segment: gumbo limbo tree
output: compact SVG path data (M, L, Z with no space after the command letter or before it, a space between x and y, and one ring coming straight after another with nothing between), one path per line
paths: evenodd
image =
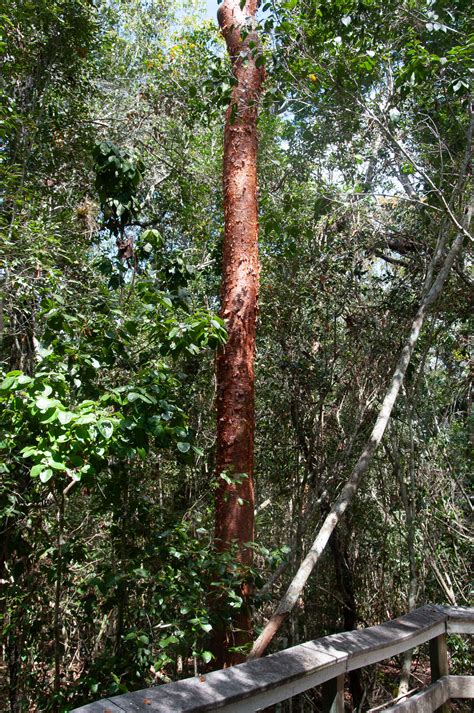
M223 551L235 544L243 573L241 591L243 605L233 622L232 631L222 629L216 633L214 645L218 666L230 665L243 659L241 651L235 650L251 641L251 618L246 602L250 585L243 574L252 561L252 552L248 544L254 537L254 504L253 461L255 417L254 412L254 352L259 278L257 192L257 115L264 71L255 24L257 0L249 0L244 4L238 0L224 0L218 11L218 21L227 46L234 78L230 103L226 113L224 140L223 179L225 227L223 253L221 299L221 315L227 324L228 340L217 356L217 460L216 539L218 549Z

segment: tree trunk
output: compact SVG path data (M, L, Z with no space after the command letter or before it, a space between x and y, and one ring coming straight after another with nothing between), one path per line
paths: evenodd
M256 0L248 0L242 10L239 0L224 0L218 11L219 24L227 45L235 80L225 122L223 180L225 228L223 252L223 273L221 293L221 314L227 323L228 340L217 356L217 442L216 467L217 483L216 506L216 540L218 550L225 551L235 544L238 558L244 569L252 563L252 552L248 545L254 538L254 488L253 483L254 409L254 356L259 272L258 253L257 163L257 111L263 77L257 34L255 28ZM246 602L250 585L244 574L241 587L244 605L232 624L233 631L217 631L214 648L218 666L232 665L243 660L243 655L228 649L251 643L251 618Z

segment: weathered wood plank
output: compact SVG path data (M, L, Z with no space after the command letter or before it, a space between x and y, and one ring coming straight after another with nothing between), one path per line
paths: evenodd
M123 713L123 708L121 708L110 700L108 699L103 699L103 700L92 703L87 704L78 708L74 709L75 713Z
M258 694L247 699L237 701L218 709L224 713L253 713L256 711L261 711L282 701L287 700L321 684L321 673L312 675L306 679L301 679L274 689ZM329 676L339 672L342 677L345 667L344 662L339 662L332 667L329 673L325 671L325 682ZM212 708L208 710L216 710Z
M354 636L357 642L358 651L353 650L348 662L348 671L354 670L394 656L424 643L433 637L439 636L445 632L447 615L440 611L438 607L432 606L425 606L408 614L378 626L372 627L362 631L351 632L346 636Z
M448 615L447 628L447 633L455 633L474 634L474 608L464 607L445 607L445 610Z
M154 711L158 713L201 713L212 710L221 710L227 713L249 713L289 698L352 670L383 660L445 634L448 620L452 622L460 621L467 626L474 615L474 610L463 610L427 605L395 620L363 630L336 634L293 647L264 658L255 660L224 670L216 671L199 678L194 678L115 697L109 700L120 711ZM104 701L77 710L73 713L98 713L104 710ZM444 671L439 668L438 675L444 675Z
M237 709L243 712L257 710L294 696L322 683L345 670L347 655L343 652L338 657L336 652L328 653L301 646L297 646L277 654L202 676L113 698L114 702L125 711L152 711L182 713L189 711L196 713L217 709L222 709L229 713Z
M450 697L449 676L443 676L430 686L403 702L394 705L384 709L383 713L433 713L433 711L443 705Z
M449 676L450 698L466 698L470 699L474 698L474 676L454 676Z

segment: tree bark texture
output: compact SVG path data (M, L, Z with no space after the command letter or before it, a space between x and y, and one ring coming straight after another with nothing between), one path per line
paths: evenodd
M235 80L225 122L223 179L225 228L223 251L223 272L221 292L221 315L226 322L229 340L217 355L217 443L216 466L217 482L216 505L216 546L222 552L236 545L238 561L245 567L252 563L252 550L246 544L254 540L254 504L253 461L255 417L254 412L254 360L259 273L258 250L257 161L257 112L263 77L255 20L258 0L248 0L242 9L239 0L224 0L218 11L219 24L226 43ZM242 587L244 606L233 622L233 632L220 632L221 641L214 646L219 666L235 664L243 660L242 654L229 652L229 648L243 645L251 642L251 618L245 601L250 585L244 581Z

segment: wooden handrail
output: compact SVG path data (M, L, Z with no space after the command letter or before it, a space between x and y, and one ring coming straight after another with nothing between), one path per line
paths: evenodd
M227 713L253 713L324 683L327 709L337 713L343 710L343 689L344 675L348 672L389 658L429 641L433 684L418 695L425 694L424 706L416 709L410 699L389 709L398 711L433 710L443 711L454 690L458 697L471 698L473 680L470 676L456 677L447 675L446 635L452 633L474 634L474 608L445 607L426 605L405 615L377 626L328 636L289 648L261 659L254 660L226 669L168 684L120 695L76 708L72 713L117 713L121 711L152 711L156 713L200 713L217 710ZM424 707L429 699L434 707Z

